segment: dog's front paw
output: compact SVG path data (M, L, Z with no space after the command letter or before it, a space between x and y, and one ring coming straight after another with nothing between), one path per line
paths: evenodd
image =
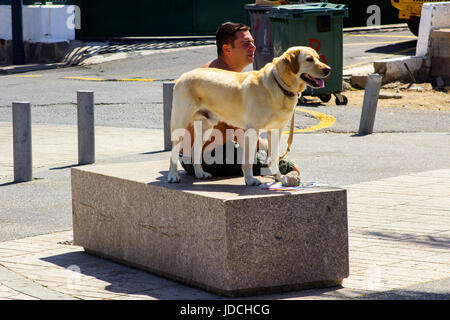
M169 172L168 178L168 182L171 183L179 183L181 180L179 175L177 174L179 173L174 174L170 174Z
M273 173L273 177L277 182L282 181L283 177L280 172L281 171L277 171L274 175Z
M245 180L246 185L249 186L257 186L261 184L261 181L259 179L252 177L246 177Z

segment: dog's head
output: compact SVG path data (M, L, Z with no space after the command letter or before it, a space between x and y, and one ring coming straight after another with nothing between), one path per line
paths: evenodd
M320 61L320 57L315 49L308 47L297 47L290 47L280 58L287 66L286 71L290 72L300 79L301 82L313 88L324 88L324 81L323 79L329 75L331 71L331 67Z

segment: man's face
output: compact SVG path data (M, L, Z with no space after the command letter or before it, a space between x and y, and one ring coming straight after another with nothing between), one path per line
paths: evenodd
M254 39L249 31L239 31L235 33L234 45L231 49L231 56L232 60L236 66L242 66L242 69L246 67L249 64L253 62L256 48L254 44Z

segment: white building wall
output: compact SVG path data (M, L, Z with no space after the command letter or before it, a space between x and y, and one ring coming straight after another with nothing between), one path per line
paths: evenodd
M419 35L416 50L416 56L425 56L428 54L430 43L430 35L431 31L437 29L441 28L450 27L450 2L440 2L438 3L424 3L422 8L420 25L419 30Z
M53 5L45 5L39 6L23 6L23 33L24 41L33 42L40 42L49 43L75 40L75 6ZM8 40L12 40L11 6L7 5L0 5L0 39Z

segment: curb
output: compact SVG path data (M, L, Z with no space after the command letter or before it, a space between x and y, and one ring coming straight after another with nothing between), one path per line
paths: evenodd
M8 66L0 67L0 75L9 75L17 73L22 73L26 72L44 70L61 68L67 65L66 63L62 62L61 63L39 64L17 65L12 65Z
M355 27L349 28L345 28L342 30L346 33L354 33L352 32L358 33L356 32L373 31L371 32L383 31L392 29L398 31L398 29L402 29L409 30L408 25L405 23L402 23L398 24L383 25L375 26Z

